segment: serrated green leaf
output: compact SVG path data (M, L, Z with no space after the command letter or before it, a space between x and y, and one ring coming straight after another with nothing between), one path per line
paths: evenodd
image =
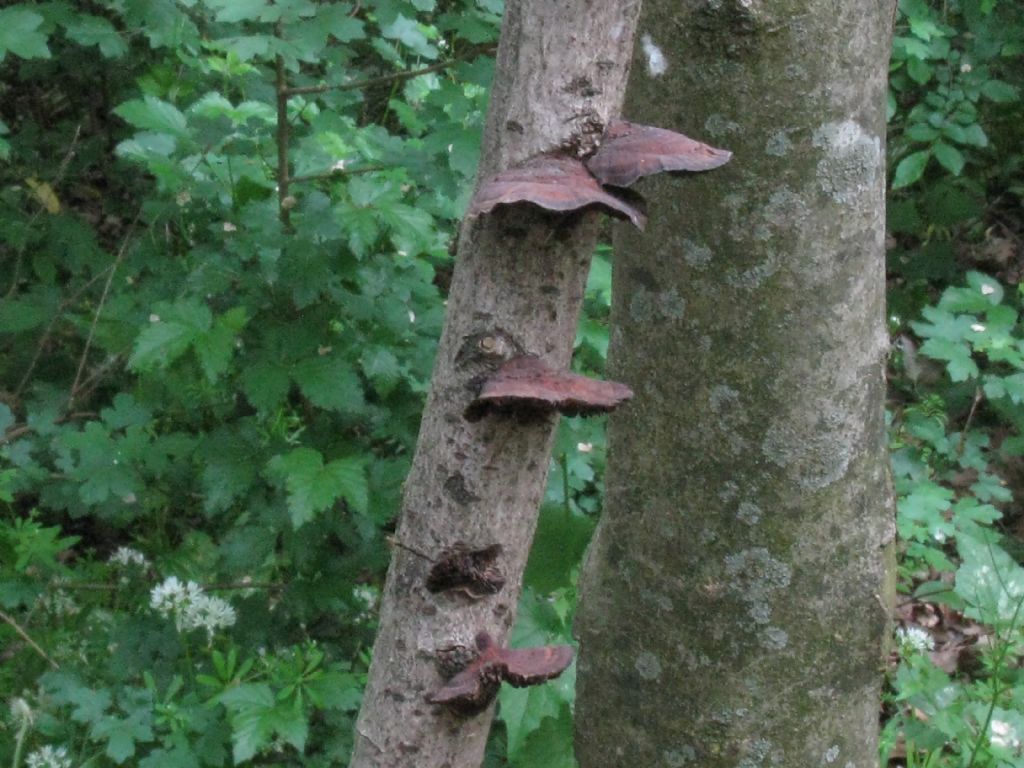
M259 360L246 366L241 375L241 388L246 397L253 406L263 413L269 413L277 409L283 402L290 388L290 380L287 368L275 361L267 360Z
M288 495L288 505L293 525L297 528L312 519L314 515L327 509L343 496L357 511L366 511L368 493L364 469L359 461L351 458L335 460L325 466L321 454L312 448L300 447L287 454L276 457L269 462L268 469L276 476L283 477Z
M117 58L127 52L127 46L114 26L106 18L85 14L77 14L64 26L68 37L81 45L88 46L97 45L105 58Z
M999 627L1006 627L1024 614L1024 570L1004 551L994 543L963 537L958 543L962 561L956 575L955 591L966 601L964 614L970 618Z
M302 392L313 404L319 407L343 413L358 413L364 409L364 398L362 385L356 373L344 359L336 354L312 357L299 362L293 367L292 376Z
M8 51L16 56L27 59L36 58L50 58L46 35L38 31L44 20L42 16L23 5L0 9L0 63L4 60L5 56Z
M193 300L183 300L174 304L160 304L151 316L149 326L143 329L137 337L128 366L139 371L147 372L159 367L166 367L184 354L199 339L209 333L213 321L212 314L206 305Z
M892 181L892 189L899 189L910 185L918 181L923 174L931 155L930 150L923 150L911 154L902 159L897 166Z
M221 22L255 21L267 10L270 4L267 0L206 0L206 4L216 11L216 19Z
M142 100L136 99L125 102L114 109L114 113L133 126L142 130L171 135L177 138L188 137L186 116L172 104L147 94Z
M332 4L318 8L315 23L334 38L343 43L348 43L366 38L365 23L352 15L352 7L348 4Z
M398 13L392 22L381 26L381 33L384 38L397 40L418 55L428 59L436 59L438 53L437 48L430 44L419 23L415 20Z
M365 469L362 460L353 457L331 461L325 468L325 472L330 476L337 491L337 495L343 497L350 506L357 512L366 514L368 506L368 487Z

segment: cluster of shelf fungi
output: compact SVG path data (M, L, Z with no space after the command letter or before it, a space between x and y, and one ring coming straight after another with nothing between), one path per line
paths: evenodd
M541 154L482 181L466 215L477 218L499 206L526 204L561 213L594 208L630 222L642 230L646 223L642 196L626 188L642 177L662 172L689 172L709 170L725 164L732 155L675 132L616 119L609 123L598 145L583 159L564 153ZM551 368L534 355L520 355L506 361L478 385L477 394L463 414L469 422L487 418L537 419L556 413L584 416L608 412L634 396L629 386ZM565 645L515 649L499 646L489 633L480 630L474 638L474 649L459 645L438 651L437 664L448 682L427 696L428 701L468 716L484 711L494 699L503 681L520 688L556 678L573 662L573 647ZM498 543L476 549L460 541L434 558L396 540L395 544L433 563L425 582L429 592L459 592L475 601L499 593L506 581L498 563L503 547Z

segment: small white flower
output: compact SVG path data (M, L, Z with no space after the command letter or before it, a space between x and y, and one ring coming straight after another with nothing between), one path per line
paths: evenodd
M344 159L340 159L331 166L331 170L336 171L343 171L346 166L346 162Z
M934 641L930 634L925 630L915 626L900 628L897 631L897 640L901 650L905 652L924 652L933 650L934 646Z
M991 741L992 745L1011 749L1016 749L1021 745L1021 741L1017 736L1013 727L1010 723L996 719L991 720Z
M974 67L969 63L965 62L961 64L959 69L961 73L970 73Z
M27 756L25 764L28 768L71 768L71 759L68 757L66 748L62 747L55 748L49 745L46 745L34 751Z
M139 551L129 547L121 546L111 555L108 561L110 564L124 566L124 567L133 566L144 568L148 566L149 562L145 556Z
M589 442L579 442L577 445L577 450L583 453L590 453L593 449L593 444Z
M223 222L223 231L229 233L237 231L237 227L233 223L229 222Z
M174 615L176 630L187 631L194 629L205 629L211 641L215 631L235 624L237 616L233 607L223 598L206 595L198 584L192 581L183 584L177 577L171 576L151 591L150 607L165 616Z
M986 331L986 326L981 323L975 323L970 326L971 330L977 333L980 333Z
M152 313L149 317L149 322L154 323L158 323L161 319L159 315L154 313Z
M416 319L416 317L415 313L411 310L409 310L408 313L409 321L410 323L414 323Z
M990 284L983 284L980 289L981 293L986 296L995 293L995 288Z

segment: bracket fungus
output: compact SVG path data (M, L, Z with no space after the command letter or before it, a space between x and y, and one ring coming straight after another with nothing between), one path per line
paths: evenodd
M472 550L464 542L458 542L452 547L444 550L435 562L428 575L426 582L427 589L434 593L450 590L457 590L474 599L499 592L505 584L505 577L495 562L502 551L502 546L498 543L482 549Z
M468 215L473 217L488 213L498 206L520 203L529 203L551 211L566 212L592 207L598 208L614 216L629 220L642 231L646 223L646 216L635 205L604 189L581 162L574 158L550 154L537 156L490 177L481 183L468 209Z
M497 593L503 588L506 578L496 562L503 550L501 544L494 544L481 549L473 549L464 542L460 541L442 551L436 559L400 541L394 537L388 537L389 543L432 563L426 582L427 591L435 593L451 590L461 592L474 600Z
M711 170L727 163L733 154L729 151L715 148L670 130L637 124L619 119L609 122L599 148L586 162L586 167L600 183L617 187L626 187L643 177L662 172Z
M572 646L546 646L524 649L514 649L498 646L488 633L481 631L475 636L476 656L464 669L456 674L441 688L428 695L427 700L432 703L446 706L462 714L476 714L484 710L494 699L503 680L515 687L525 687L539 684L558 676L571 664L574 653Z
M466 409L465 416L468 421L477 421L492 412L505 412L525 416L542 416L555 411L568 415L588 415L607 412L633 397L633 391L627 386L618 382L598 380L577 374L552 369L535 356L520 356L507 361L492 375L484 381L477 396Z

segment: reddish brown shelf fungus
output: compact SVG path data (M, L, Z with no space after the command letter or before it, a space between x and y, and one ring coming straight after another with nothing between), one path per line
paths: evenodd
M555 155L540 155L488 178L479 187L467 213L471 217L488 213L498 206L520 203L529 203L551 211L568 212L590 207L596 207L614 216L629 220L642 231L646 223L646 218L642 211L633 204L602 188L579 159Z
M555 411L568 415L589 415L610 411L633 397L633 391L627 386L618 382L598 380L572 373L553 370L534 356L522 356L509 360L484 382L477 396L466 409L465 416L468 421L477 421L492 412L507 412L528 417L542 415Z
M539 684L558 676L571 664L574 652L571 646L547 646L525 649L514 649L499 647L487 632L480 632L475 636L476 657L460 672L454 676L441 688L427 696L429 702L446 706L462 714L476 714L484 710L494 699L503 680L515 687L525 687Z
M614 120L609 123L598 151L586 160L586 167L600 183L620 187L627 187L640 178L662 172L711 170L727 163L733 154L729 151L715 148L670 130L636 124L623 120Z

